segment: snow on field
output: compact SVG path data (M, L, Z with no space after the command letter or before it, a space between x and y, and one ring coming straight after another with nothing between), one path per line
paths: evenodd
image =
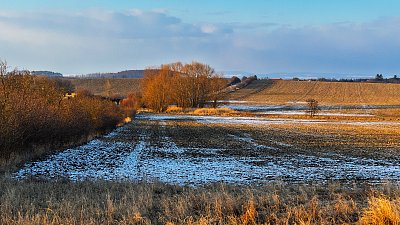
M51 156L45 160L26 164L22 169L17 172L16 177L21 178L32 176L46 178L58 178L65 177L73 180L77 180L87 178L92 178L107 179L113 172L117 165L123 162L123 159L127 157L132 147L130 144L121 142L104 142L96 139L82 146L73 149L69 149L57 154Z
M234 110L241 111L257 112L262 111L262 112L267 111L273 111L277 110L288 109L289 107L285 105L257 105L239 104L232 104L228 105L222 105L219 107L224 108L230 108ZM297 107L295 108L299 108L301 107Z
M244 133L243 136L231 135L227 135L241 141L242 142L249 144L253 149L257 150L268 149L275 150L279 150L278 148L269 146L261 145L257 143L256 142L249 134Z
M184 115L162 115L158 116L142 116L143 119L154 120L191 120L206 124L229 124L252 125L260 125L283 124L334 124L343 124L364 126L377 125L399 125L400 127L400 122L374 121L334 121L314 119L301 119L279 118L251 117L236 117L206 116Z
M168 183L195 185L221 181L240 184L259 183L281 180L291 182L308 182L312 181L323 182L330 180L339 180L351 182L355 180L366 180L370 182L380 182L386 179L400 182L400 165L389 161L350 157L342 155L325 155L321 157L310 155L281 153L257 157L233 156L224 154L224 149L206 148L179 147L168 135L167 120L180 119L193 119L193 117L153 116L142 117L138 120L154 120L157 124L160 136L157 142L150 138L147 130L156 125L149 125L138 130L139 134L137 141L114 141L113 137L130 134L135 127L135 123L129 124L105 136L106 138L95 139L84 145L55 154L43 160L27 164L15 174L16 178L21 179L33 177L48 179L66 178L74 181L88 179L121 180L156 180ZM227 134L226 138L234 138L245 145L252 146L253 152L262 148L273 148L268 146L260 145L249 135L245 134L240 136ZM194 117L197 121L217 121L226 120L230 122L237 120L237 118L218 118ZM245 121L258 121L257 118L249 118ZM122 138L117 140L126 140Z
M277 110L275 111L260 112L257 114L266 115L304 115L306 114L305 110ZM374 115L368 114L364 114L346 113L340 113L322 112L318 112L317 116L318 115L327 116L339 116L358 117L370 117Z
M232 101L231 103L226 105L222 105L221 107L226 108L230 108L234 110L240 111L253 112L259 114L284 115L304 115L307 108L307 102L289 102L286 104L277 105L257 104L253 104L252 102L242 101ZM323 105L318 107L322 110L318 115L333 116L348 116L354 117L356 116L363 117L374 116L370 114L369 115L368 110L372 109L395 108L399 108L399 105L389 105L383 106L365 105ZM328 112L331 110L343 110L346 109L358 109L366 111L368 113L359 113L361 114L353 113L346 113Z

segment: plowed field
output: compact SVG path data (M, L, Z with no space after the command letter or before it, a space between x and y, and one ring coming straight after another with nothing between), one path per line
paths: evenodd
M233 100L250 101L250 102L274 104L286 104L304 102L310 98L316 99L321 105L400 105L400 84L394 84L370 83L346 82L329 82L307 81L295 81L279 80L275 81L267 80L256 80L248 86L235 92L229 94L226 99Z

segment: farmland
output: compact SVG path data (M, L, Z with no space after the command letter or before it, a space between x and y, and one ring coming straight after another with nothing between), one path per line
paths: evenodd
M372 183L381 182L385 180L400 181L400 141L399 124L382 122L352 123L287 120L274 120L246 117L239 118L200 116L164 116L142 115L136 121L101 138L94 140L83 146L65 151L42 162L28 164L18 172L17 177L25 177L36 176L44 178L52 178L63 177L74 180L91 179L121 180L157 180L173 184L204 184L223 181L229 183L244 184L263 183L271 181L300 182L300 183L333 181L352 182L360 180Z
M257 80L246 87L228 95L226 99L246 101L257 103L276 104L290 104L300 102L305 102L308 98L316 99L321 105L400 105L400 85L396 84L369 83L347 82L330 82L308 81L268 80Z
M78 223L93 224L204 224L212 223L227 224L260 224L264 223L281 224L327 224L369 222L374 215L388 209L388 215L376 215L385 217L393 216L393 221L399 221L397 215L400 190L400 127L397 104L393 97L386 96L391 104L384 104L383 99L373 98L372 89L391 87L384 84L344 83L314 83L310 88L309 82L279 81L259 80L242 89L229 94L224 106L232 109L200 109L172 110L168 113L156 113L142 110L133 121L107 134L95 136L86 143L34 159L1 176L0 193L0 223L9 224L33 223L42 224ZM98 95L122 94L138 88L138 80L89 80L79 80L79 87L89 87ZM301 101L314 96L321 104L321 110L314 118L305 114L306 105ZM364 93L369 100L360 105L353 90L366 86L377 84ZM336 99L324 93L323 89L332 94L343 95ZM355 100L339 100L353 96ZM208 115L214 113L222 115Z
M400 126L397 122L343 121L326 121L314 119L274 119L263 117L229 117L182 115L164 115L143 113L138 116L135 121L82 145L27 164L18 171L9 175L14 178L4 178L0 186L5 192L0 192L0 208L4 215L0 220L5 223L34 221L49 224L83 222L87 224L109 223L118 224L182 224L201 223L240 224L285 223L335 224L371 221L370 216L393 216L393 221L398 221L394 214L398 209L400 172ZM383 209L389 209L388 214L381 214ZM367 214L368 209L374 214Z
M139 91L140 87L140 79L132 78L114 78L110 79L104 78L63 78L70 81L74 85L76 89L85 89L96 95L100 95L104 96L113 95L128 96L129 93L133 93Z

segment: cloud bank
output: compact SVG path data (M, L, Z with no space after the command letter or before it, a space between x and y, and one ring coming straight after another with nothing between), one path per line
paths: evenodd
M400 56L400 17L382 18L364 24L348 22L299 27L283 24L266 22L252 23L187 23L163 10L144 11L135 9L123 12L100 10L90 10L78 12L0 12L0 58L14 65L28 69L47 69L69 74L76 74L96 72L107 72L146 67L179 60L188 62L196 60L210 64L218 70L234 70L253 71L258 73L307 71L314 72L356 73L365 74L386 73L395 74L400 71L398 60Z

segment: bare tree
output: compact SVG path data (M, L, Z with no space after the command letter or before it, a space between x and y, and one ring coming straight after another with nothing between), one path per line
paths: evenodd
M306 100L307 106L306 113L310 115L312 117L316 115L319 111L320 110L318 101L314 99L308 99Z

